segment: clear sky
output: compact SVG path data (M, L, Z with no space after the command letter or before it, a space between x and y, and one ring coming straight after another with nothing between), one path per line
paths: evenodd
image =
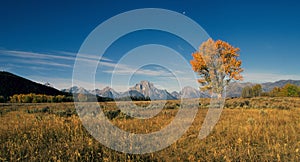
M300 55L299 49L300 43L300 2L296 1L230 1L203 1L199 0L191 1L165 0L167 1L150 1L146 2L140 1L70 1L23 1L12 0L0 3L0 70L8 71L39 82L49 82L58 89L70 87L75 57L81 45L90 32L100 24L111 17L129 10L144 8L162 8L181 13L197 22L214 39L221 39L241 49L240 53L243 64L245 81L257 82L276 81L282 79L300 79L299 65ZM193 49L178 38L167 33L148 30L128 34L117 41L110 47L104 55L104 68L97 71L96 87L101 89L110 84L110 68L117 64L124 54L135 47L151 43L166 45L178 51L186 60L190 60ZM170 90L178 90L177 82L167 78L173 74L163 67L149 65L138 70L130 81L131 85L141 80L149 80L159 87ZM121 84L115 87L120 90L124 90ZM129 65L124 65L126 70L131 70Z

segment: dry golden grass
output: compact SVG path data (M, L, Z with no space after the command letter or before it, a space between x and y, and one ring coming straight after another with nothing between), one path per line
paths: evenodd
M1 114L0 119L0 160L3 161L300 161L300 110L298 106L299 98L255 98L249 99L250 103L248 107L240 108L234 108L229 104L244 103L246 99L231 99L227 101L229 108L225 108L222 113L221 117L213 131L207 138L200 140L197 137L207 110L204 105L209 102L203 100L195 120L192 125L184 135L175 143L165 149L157 152L141 155L134 155L121 153L110 149L104 146L91 137L82 125L80 120L76 114L73 103L49 104L4 104L0 105ZM170 122L176 114L179 109L171 107L178 107L178 101L170 101L167 105L158 115L151 119L141 120L127 117L121 114L117 117L111 120L115 125L125 130L137 133L146 133L159 130ZM287 103L290 105L288 109L272 108L259 108L261 104L266 105L265 102L269 102L269 105L273 105ZM115 103L101 103L101 105L106 112L116 110ZM150 103L144 102L138 102L137 104L146 106ZM257 105L258 108L250 108L250 104Z

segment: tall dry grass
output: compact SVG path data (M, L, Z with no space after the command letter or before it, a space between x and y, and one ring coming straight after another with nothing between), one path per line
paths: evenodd
M134 155L121 153L110 149L104 146L91 137L82 125L80 120L76 114L72 103L50 104L4 104L0 105L1 114L0 119L0 160L3 161L300 161L300 109L297 107L298 99L277 98L273 99L269 98L258 98L250 100L248 107L240 108L233 108L233 105L226 105L230 108L225 108L219 121L209 136L201 141L197 137L207 110L203 105L207 105L208 101L201 101L202 103L195 120L192 125L184 135L175 143L165 149L157 152L141 155ZM141 120L128 117L121 113L117 116L111 119L111 122L122 129L137 133L146 133L159 130L168 124L176 114L178 110L178 101L170 101L165 108L156 116L151 119ZM270 105L289 103L290 107L288 109L272 108L251 108L250 104L255 105L266 104L263 102L269 102ZM107 112L116 110L115 103L101 103L101 107ZM233 99L226 102L230 104L244 103L246 99ZM149 103L138 102L137 104L147 106Z

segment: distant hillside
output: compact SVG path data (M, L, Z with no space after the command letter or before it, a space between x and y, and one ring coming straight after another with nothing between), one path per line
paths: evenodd
M247 83L231 82L227 88L227 89L226 93L227 97L240 97L241 93L243 88L247 86L254 86L255 84L256 83L245 82ZM300 86L300 80L278 80L280 81L272 82L261 83L263 91L265 92L269 92L270 91L275 87L280 87L280 88L289 83L292 84L296 84L294 85Z
M274 87L282 87L287 84L289 83L292 84L299 86L300 86L300 80L281 80L274 82L270 82L264 83L263 82L262 87L265 92L271 91Z
M226 88L226 96L229 97L240 97L241 93L243 88L247 86L251 86L249 87L256 85L253 83L248 82L244 83L237 82L233 82L229 84Z
M16 94L26 94L33 93L37 94L56 95L65 95L70 93L68 93L62 92L54 88L37 83L24 78L13 74L12 73L0 71L0 96L8 97L13 95Z

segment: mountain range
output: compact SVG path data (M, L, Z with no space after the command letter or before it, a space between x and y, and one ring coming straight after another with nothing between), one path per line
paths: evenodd
M166 90L159 89L154 86L154 84L148 81L142 81L136 84L124 92L118 92L108 86L102 89L88 90L82 87L75 86L67 89L58 90L54 88L48 83L44 85L27 79L8 72L0 71L0 96L8 97L17 94L27 94L31 93L51 95L59 95L82 94L90 94L97 95L101 97L109 98L114 99L126 97L146 98L148 97L152 100L170 100L184 98L205 98L209 97L209 94L201 91L192 87L187 86L183 88L180 92L174 91L170 93ZM247 86L252 86L256 83L245 82L247 83L233 82L228 85L226 91L227 97L239 97L241 93L243 88ZM279 80L281 81L261 83L264 92L267 92L271 90L275 87L283 87L286 83L294 84L300 87L300 80Z
M62 89L63 92L79 94L79 93L86 94L92 94L97 95L101 97L112 98L116 99L119 98L128 97L145 98L149 97L152 100L173 100L181 98L194 98L207 97L209 96L205 93L201 92L198 90L189 86L185 87L179 92L173 91L175 92L170 93L166 90L159 89L155 87L153 83L144 80L139 83L136 84L128 90L124 92L118 92L113 89L109 87L106 87L100 90L99 89L91 90L87 90L81 87L79 87L75 86L68 89Z
M207 92L203 92L199 90L189 86L184 87L180 92L174 91L170 93L166 90L162 90L155 87L152 82L146 81L142 81L136 84L127 91L125 92L117 92L113 89L109 87L105 87L104 89L100 90L99 89L93 90L87 90L83 88L73 87L67 89L63 89L62 92L76 93L93 94L98 95L102 97L113 98L120 98L128 96L137 97L149 97L153 100L168 100L184 98L208 98L211 96ZM226 97L240 97L243 88L247 86L253 86L257 83L244 82L246 83L235 82L231 82L226 88ZM286 83L294 84L300 87L300 80L279 80L281 81L261 83L264 92L270 91L275 87L283 87Z

